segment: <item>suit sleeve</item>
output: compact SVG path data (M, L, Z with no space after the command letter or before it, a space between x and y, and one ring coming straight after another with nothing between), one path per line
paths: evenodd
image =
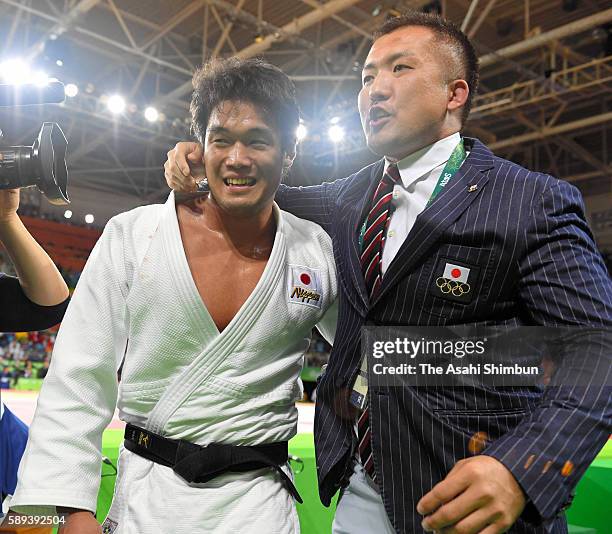
M43 385L30 431L30 436L18 475L18 485L10 507L20 513L50 513L55 506L80 508L95 512L101 472L101 451L102 433L111 420L115 408L118 388L117 371L124 354L127 339L126 284L122 227L113 219L109 223L87 261L57 337L48 374Z
M331 229L331 207L335 202L337 194L337 189L336 182L326 182L320 185L310 186L291 187L283 184L279 186L275 199L281 209L289 212L298 217L317 223L330 235Z
M612 432L610 372L610 335L612 323L612 283L586 223L581 195L576 188L565 182L555 181L538 200L525 236L528 249L518 267L520 278L520 297L533 324L571 327L578 335L563 350L564 356L571 359L564 363L564 373L585 372L580 344L580 337L587 341L599 343L595 348L601 356L597 373L591 368L592 381L572 386L558 378L545 391L541 402L518 426L492 443L483 453L499 460L511 471L529 499L524 518L534 522L549 522L571 503L574 488Z

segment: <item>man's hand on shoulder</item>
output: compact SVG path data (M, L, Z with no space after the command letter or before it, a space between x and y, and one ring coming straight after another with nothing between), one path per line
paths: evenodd
M496 534L506 531L513 525L524 509L526 502L526 497L512 473L499 461L489 456L476 456L458 462L443 480L421 499L417 505L417 512L425 517L421 525L427 531L438 531L450 534L469 534L473 533Z
M196 191L198 182L205 178L205 171L203 163L203 150L201 144L194 142L178 142L176 146L167 153L167 159L164 165L164 173L168 186L175 191L187 193Z

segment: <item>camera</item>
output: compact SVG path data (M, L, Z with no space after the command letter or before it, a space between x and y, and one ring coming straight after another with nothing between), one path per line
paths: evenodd
M52 204L61 205L69 203L67 188L68 175L66 161L67 140L59 125L52 122L44 122L36 140L32 146L5 146L0 143L0 189L11 189L32 186L37 186ZM33 84L15 85L0 85L0 107L9 107L63 102L65 98L63 83L55 80L42 87Z

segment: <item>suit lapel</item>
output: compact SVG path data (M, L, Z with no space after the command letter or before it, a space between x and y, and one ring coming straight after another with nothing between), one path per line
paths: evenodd
M477 140L465 138L466 148L471 152L457 173L431 204L417 217L414 225L397 254L387 269L379 292L370 307L374 306L395 284L419 262L448 226L456 221L460 216L481 193L489 178L488 172L493 166L492 153L481 143Z
M339 270L340 278L347 296L355 308L364 318L368 314L369 300L361 268L358 236L360 227L370 207L370 201L384 168L384 160L380 160L364 170L364 175L362 179L357 178L354 185L350 187L346 195L342 197L339 208L340 212L339 230L340 240L340 257L345 264L344 268Z

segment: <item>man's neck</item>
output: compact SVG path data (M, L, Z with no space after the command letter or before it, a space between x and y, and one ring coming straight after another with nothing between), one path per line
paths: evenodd
M202 199L203 218L202 222L209 230L223 235L239 249L250 249L255 245L260 246L273 243L275 231L275 223L272 203L252 216L238 216L222 209L209 195L209 197Z
M413 146L408 146L400 157L395 157L385 156L388 161L393 162L397 162L402 160L421 150L426 147L430 146L443 139L455 133L460 132L460 128L443 128L437 135L425 140L416 141Z

